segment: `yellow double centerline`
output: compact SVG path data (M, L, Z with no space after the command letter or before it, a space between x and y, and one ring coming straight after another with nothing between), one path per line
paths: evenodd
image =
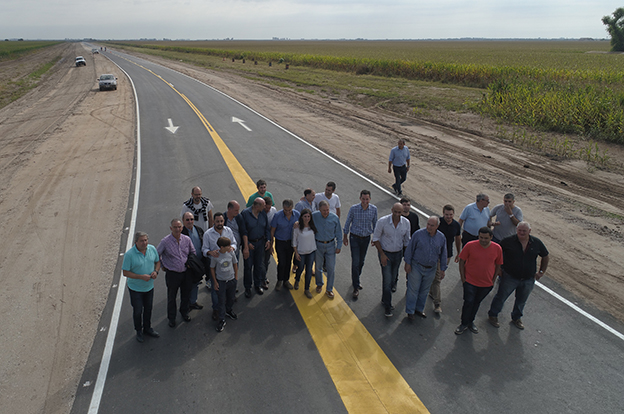
M429 413L426 408L363 325L337 292L334 300L329 299L324 295L316 295L311 299L306 298L301 290L297 291L292 290L292 294L296 304L343 402L349 413ZM245 199L256 191L256 186L243 167L204 116L187 97L160 76L148 69L137 64L163 81L182 97L197 115L214 141Z

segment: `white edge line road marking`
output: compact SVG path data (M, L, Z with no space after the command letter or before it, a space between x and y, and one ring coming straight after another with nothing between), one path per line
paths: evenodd
M106 379L112 352L126 281L122 276L120 280L114 308L108 332L106 344L88 413L97 414ZM397 199L400 199L388 190L349 167L295 134L230 96L188 75L177 72L207 87L228 98L302 142L318 152L371 184L380 190ZM140 182L141 157L139 105L135 87L131 77L122 68L117 65L128 77L132 85L135 97L137 114L137 165L133 209L126 252L131 248L136 220ZM580 308L547 287L536 281L536 285L557 299L624 341L624 335ZM428 214L412 206L413 210L427 218Z
M121 274L118 288L105 346L97 378L91 400L88 413L93 414L98 413L112 354L118 323L125 289L126 283L126 278ZM109 59L112 62L124 72L130 81L133 91L136 104L137 130L137 142L136 146L137 156L135 178L134 198L133 202L130 226L129 226L126 250L127 251L132 247L136 222L139 197L141 170L141 145L140 122L139 103L134 84L132 79L127 72L120 67L116 63Z
M317 147L271 120L258 112L221 91L190 76L170 69L187 77L211 89L228 98L292 136L349 171L353 173L382 191L398 200L399 198L388 190L333 157ZM624 340L624 334L621 333L579 307L536 280L536 285L577 312L586 317L608 331L616 336L620 339ZM413 206L412 209L424 217L428 219L430 215Z

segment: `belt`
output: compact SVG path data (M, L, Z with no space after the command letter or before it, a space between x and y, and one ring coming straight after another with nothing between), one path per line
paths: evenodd
M419 263L417 263L417 264L426 269L430 269L434 267L432 266L426 266Z
M251 239L247 241L254 243L264 239L264 237L263 237L256 239Z
M366 236L361 236L351 233L350 235L354 237L360 238L361 239L365 239L370 237L370 235Z
M317 242L325 244L331 243L335 241L335 238L327 241L316 240Z
M394 251L390 251L384 250L382 249L384 253L389 253L394 254L399 253L403 253L402 250L396 251L392 252Z

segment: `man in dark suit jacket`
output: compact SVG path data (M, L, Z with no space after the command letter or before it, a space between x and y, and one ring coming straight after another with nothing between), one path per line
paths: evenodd
M201 252L201 247L202 247L204 231L201 227L194 224L194 215L187 211L183 216L183 226L182 233L190 238L197 252L197 257L202 258L205 268L209 268L210 265L206 266L206 262ZM190 309L194 309L198 310L203 309L203 306L197 303L198 291L198 287L201 282L194 285L191 292L190 301Z

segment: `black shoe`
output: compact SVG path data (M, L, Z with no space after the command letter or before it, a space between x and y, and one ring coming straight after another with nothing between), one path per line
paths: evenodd
M261 287L262 287L263 290L268 290L269 288L269 284L268 280L264 282Z
M191 317L187 314L188 315L183 315L182 317L183 321L188 322L192 321L191 320Z
M246 298L250 298L251 296L251 289L246 288L245 290L245 294L244 292Z
M139 343L143 343L144 341L143 333L140 331L136 331L136 339Z
M174 320L169 320L169 323L168 323L171 328L172 326L172 328L176 326L176 321Z
M393 293L396 292L397 288L396 286L392 286L391 290Z
M236 319L238 318L236 313L233 312L235 311L226 311L226 315L232 319L234 320L238 320Z
M262 295L263 295L264 291L262 287L260 287L256 286L255 289L257 293L257 294Z
M190 309L200 310L203 309L203 306L197 303L195 303L190 305Z
M216 328L217 333L218 332L222 332L223 331L226 324L226 321L224 320L220 320Z
M144 330L143 333L144 334L151 337L158 338L160 337L159 333L157 332L152 328L148 329L150 330Z

